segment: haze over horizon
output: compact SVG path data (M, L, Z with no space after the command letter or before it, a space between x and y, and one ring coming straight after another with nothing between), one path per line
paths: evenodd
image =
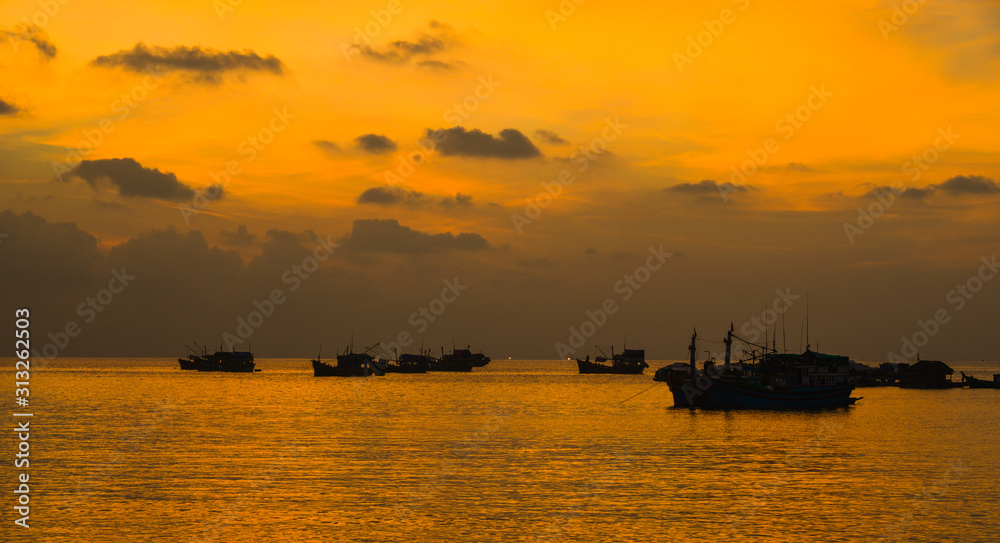
M333 6L307 2L157 1L140 4L53 2L49 13L35 0L6 2L0 28L0 173L0 276L4 308L30 307L34 338L45 338L61 356L182 356L191 342L253 348L258 357L308 357L355 345L401 342L403 350L469 345L496 358L550 359L591 354L593 344L644 347L648 359L685 359L691 331L716 342L730 329L762 338L760 322L771 307L778 347L800 350L808 291L811 347L861 360L913 359L998 360L999 269L1000 9L973 0L887 2L872 0L818 5L762 0L642 5L557 1L462 4L392 0Z

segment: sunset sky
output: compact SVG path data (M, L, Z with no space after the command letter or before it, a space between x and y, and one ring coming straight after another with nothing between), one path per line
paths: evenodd
M609 299L616 308L574 354L584 357L595 343L645 347L649 359L684 359L691 328L716 341L733 325L745 334L784 291L793 301L784 318L788 350L798 350L808 291L812 347L862 360L884 360L917 334L921 357L947 360L1000 359L997 335L1000 281L991 281L1000 238L1000 83L1000 5L972 0L808 3L758 0L654 3L602 2L317 2L248 0L151 1L142 3L11 0L0 14L0 276L4 308L32 307L37 338L75 321L81 328L59 355L182 356L184 343L218 343L277 289L285 298L237 349L252 343L258 356L305 357L324 345L389 343L404 333L413 337L411 349L468 344L495 357L555 359L576 330ZM136 278L92 312L86 305L123 268ZM312 273L285 273L311 256L323 256ZM441 297L433 322L419 312ZM328 257L316 237L338 245ZM455 279L466 288L442 294Z

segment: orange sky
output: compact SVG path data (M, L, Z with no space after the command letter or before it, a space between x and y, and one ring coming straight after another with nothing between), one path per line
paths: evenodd
M673 272L701 293L728 281L721 264L742 275L724 305L675 320L685 329L701 316L716 326L742 318L780 286L808 289L858 289L853 306L868 304L888 289L901 298L918 285L929 289L916 307L875 310L888 328L883 337L858 339L850 324L852 308L837 306L828 325L841 348L880 358L963 277L997 248L998 165L1000 10L992 3L959 1L918 4L869 1L825 3L749 0L702 3L501 2L488 4L420 1L318 5L312 2L217 1L67 2L49 16L32 0L13 0L2 9L0 100L17 111L0 117L0 191L7 210L36 213L50 222L70 221L97 238L102 254L135 237L164 228L201 231L209 244L238 252L245 262L259 257L269 229L346 236L358 219L393 219L417 232L481 234L493 249L485 252L442 251L424 287L450 274L449 267L476 262L485 285L516 275L528 285L566 284L567 291L524 294L524 302L566 306L566 312L544 312L547 330L533 329L521 356L549 357L553 343L633 262L591 264L582 254L642 253L661 243L690 260ZM192 206L191 198L123 194L113 180L99 179L92 186L71 173L56 183L54 169L80 142L101 138L85 160L134 159L144 169L173 174L182 186L201 192L234 160L240 171L200 214L185 216L177 206ZM407 175L385 177L416 151L427 130L457 127L491 134L484 146L433 150ZM845 230L875 200L869 190L895 182L928 192L896 198L886 214L851 242ZM679 298L665 285L607 329L608 343ZM565 169L575 176L554 201L518 232L516 215ZM145 63L163 70L155 77L119 61L97 62L141 45L164 56ZM538 151L533 157L509 156L496 142L504 129L514 129ZM391 291L384 265L358 259L339 264ZM363 324L374 337L404 321L412 306L402 302L391 319ZM393 185L394 202L358 202L365 190ZM816 250L833 263L789 273L795 257L813 258ZM374 153L357 142L363 134L382 136L396 148ZM972 330L954 326L944 345L951 348L970 342ZM258 238L240 246L222 233L240 226ZM58 50L51 59L27 39L29 30ZM280 74L246 60L250 53L280 63ZM909 160L922 154L935 158L917 177ZM732 174L755 155L761 163L745 179ZM367 49L354 38L366 26L376 30ZM581 148L602 149L581 170ZM481 300L492 305L514 286L507 285ZM179 48L196 48L201 58L177 59ZM499 348L502 340L485 331L475 338ZM205 67L226 55L238 57L232 65ZM714 187L733 181L739 186L724 196ZM876 270L905 269L906 280ZM866 270L846 286L839 281L858 270ZM939 135L950 130L958 137L944 143ZM474 145L458 133L450 143ZM621 133L604 129L617 118ZM441 326L437 341L452 334Z

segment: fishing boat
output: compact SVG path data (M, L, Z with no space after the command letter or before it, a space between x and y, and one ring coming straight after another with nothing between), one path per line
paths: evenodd
M645 361L644 350L624 348L622 353L615 354L612 345L610 357L606 356L601 349L597 347L598 354L592 362L589 355L583 360L576 358L580 374L641 374L649 366ZM609 359L611 363L607 364Z
M398 360L387 362L383 368L386 373L428 373L431 363L435 360L431 356L424 354L408 354L404 353L398 357Z
M329 364L321 361L321 351L317 358L311 361L315 377L334 376L344 377L365 376L373 375L382 377L385 373L384 368L386 364L380 361L376 361L374 357L370 352L375 346L371 347L360 353L353 352L353 346L347 346L343 354L336 355L337 361L335 365Z
M472 353L468 345L466 349L453 349L452 353L444 355L443 348L440 360L447 363L454 362L459 366L463 365L464 361L470 361L473 367L482 367L488 364L492 359L481 352L476 353Z
M206 348L201 347L199 352L186 346L192 353L186 358L178 358L181 370L192 370L208 372L223 372L246 373L261 372L255 368L254 355L249 351L224 351L220 348L214 353L210 354Z
M442 356L437 359L430 358L429 367L430 371L451 372L471 372L476 365L477 359L473 357L468 349L460 350L453 349L453 353L445 354L442 346Z
M979 379L973 376L964 374L964 372L960 372L962 379L961 383L971 389L1000 389L1000 374L992 376L994 377L993 381Z
M702 371L696 368L695 361L697 332L691 338L689 370L686 375L670 371L667 382L674 399L675 407L718 409L784 409L797 410L838 408L854 404L859 398L851 398L855 386L850 376L850 361L848 357L811 352L808 346L803 354L777 353L774 349L754 344L734 335L732 328L725 339L726 357L724 366L720 368L708 362ZM731 345L734 337L760 350L751 352L752 360L737 365L731 364Z

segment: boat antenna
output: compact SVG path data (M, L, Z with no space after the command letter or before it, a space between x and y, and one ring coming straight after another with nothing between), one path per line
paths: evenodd
M785 322L785 314L783 311L782 316L782 325L783 347L783 353L787 353L787 340Z
M807 290L806 309L806 347L807 351L810 347L809 336L809 293Z
M318 361L322 359L321 358L322 347L320 344L319 351L317 359Z

